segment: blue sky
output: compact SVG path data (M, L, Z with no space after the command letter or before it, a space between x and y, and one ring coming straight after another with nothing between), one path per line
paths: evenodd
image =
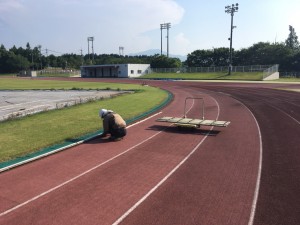
M219 0L82 0L0 0L0 43L8 49L14 45L25 48L28 41L32 48L40 44L45 54L45 49L49 49L49 53L71 53L80 54L80 49L87 55L88 48L87 37L94 36L94 52L98 54L118 54L120 46L124 47L124 55L140 52L150 49L160 49L161 44L160 35L160 23L172 23L169 32L169 54L186 55L198 49L210 49L220 47L229 47L230 25L230 15L225 12L225 6L235 3L239 3L239 9L234 16L234 25L238 27L233 32L233 45L235 49L247 48L258 42L284 42L289 33L289 25L293 26L298 36L300 35L300 0L241 0L237 1ZM167 50L166 30L163 30L163 51Z

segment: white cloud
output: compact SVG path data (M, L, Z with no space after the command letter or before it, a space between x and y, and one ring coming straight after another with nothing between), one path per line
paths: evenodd
M43 48L47 48L61 52L77 52L80 48L87 49L87 36L95 36L94 47L96 54L107 53L117 53L119 46L124 46L127 53L145 50L153 45L153 41L147 32L157 29L159 33L159 24L166 22L170 22L177 25L181 20L184 14L184 9L173 0L84 0L44 0L40 1L34 0L0 0L0 10L1 32L4 33L4 43L15 43L18 47L21 41L23 46L28 42L33 46L41 44Z
M11 12L13 10L17 10L22 8L22 6L21 1L17 0L1 0L0 3L0 13L4 13Z
M190 51L190 44L191 44L188 38L185 37L184 33L180 33L175 36L175 46L173 48L173 52L176 53L180 54L182 53L186 53Z
M18 13L22 13L24 10L24 9L23 5L22 5L20 0L0 0L0 20L5 21L5 23L10 23L13 19L13 15L14 15Z

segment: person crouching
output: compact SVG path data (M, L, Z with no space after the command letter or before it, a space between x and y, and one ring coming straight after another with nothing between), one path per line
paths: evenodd
M122 140L124 136L126 136L127 133L126 128L126 123L120 115L116 113L111 110L103 109L102 108L99 112L99 118L100 116L103 120L103 133L99 136L101 137L105 137L110 134L111 135L109 139L109 140L116 141Z

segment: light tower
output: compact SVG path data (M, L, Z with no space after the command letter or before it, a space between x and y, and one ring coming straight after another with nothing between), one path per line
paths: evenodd
M92 58L93 56L92 60L94 61L94 50L93 45L94 37L89 37L87 38L88 44L88 49L89 61L90 59L90 53L89 48L90 50L89 45L90 40L92 43Z
M235 5L233 4L230 6L231 5L225 6L225 13L227 13L231 15L231 23L230 36L229 41L230 39L230 45L229 62L229 75L231 75L232 67L232 39L233 29L237 27L235 26L233 26L233 19L234 13L238 11L238 7L239 5L237 2Z
M167 37L166 35L167 39L167 57L169 57L169 28L171 28L171 23L163 23L165 24L160 24L161 34L161 56L162 54L162 31L163 29L167 29Z
M119 55L122 56L124 55L124 47L120 46L119 49Z

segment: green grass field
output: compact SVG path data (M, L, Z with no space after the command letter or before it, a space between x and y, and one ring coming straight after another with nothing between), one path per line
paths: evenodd
M131 119L148 111L165 101L168 97L168 93L153 87L138 85L91 82L48 81L44 80L14 79L1 78L0 83L0 90L31 89L70 89L74 88L91 89L109 89L132 90L136 90L135 94L128 94L110 99L97 101L62 109L45 112L9 121L0 122L0 162L10 160L39 150L43 148L85 135L102 129L102 122L98 116L98 112L100 108L105 108L110 109L119 113L127 120Z
M286 82L300 82L300 78L279 78L281 79L275 81Z
M54 81L31 79L23 79L7 78L2 76L0 82L0 90L56 90L54 89L66 90L70 89L75 90L85 89L102 90L134 90L136 94L129 94L111 99L92 102L59 110L45 112L15 120L0 122L0 162L5 161L34 152L42 148L63 142L69 139L73 139L81 136L101 129L102 125L101 121L98 117L98 109L105 108L111 109L119 113L127 120L135 117L155 107L164 101L169 96L166 92L153 87L137 85L113 83L91 82ZM165 73L161 74L151 74L140 77L146 79L175 79L198 80L229 80L252 81L258 81L262 79L262 73L233 73L230 77L225 73ZM299 82L300 79L294 78L284 78L276 81L289 82Z
M56 89L66 89L64 90L71 89L84 89L105 90L103 89L126 90L143 89L143 87L138 85L123 84L115 83L92 82L83 82L61 81L57 81L51 80L53 81L38 79L21 79L5 78L1 78L0 90L38 90L49 89L47 90Z
M245 73L239 72L233 72L230 76L226 74L228 73L222 72L217 73L154 73L145 75L140 78L149 79L173 79L194 80L241 80L258 81L262 80L263 76L264 75L260 72Z
M226 75L228 74L224 72L222 73L154 73L141 76L139 79L169 79L192 80L221 80L252 81L261 81L263 78L263 74L260 72L233 72L230 76ZM47 73L49 74L38 75L38 77L69 77L73 74L63 73L65 74L59 73L53 73L51 74ZM284 82L300 82L300 78L281 78L275 81ZM6 76L10 76L12 77L17 75L15 74L0 74L0 77Z

